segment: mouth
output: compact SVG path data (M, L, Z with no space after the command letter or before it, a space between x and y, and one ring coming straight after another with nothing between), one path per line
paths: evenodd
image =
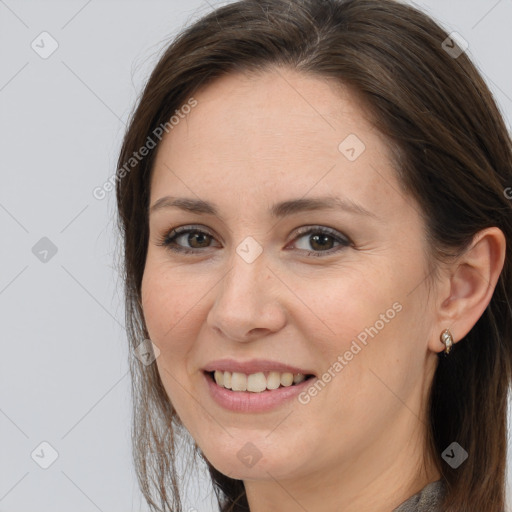
M214 371L204 371L205 376L220 387L236 392L262 393L271 392L278 389L296 386L315 377L313 374L270 371L247 374L239 372L233 372L216 370Z

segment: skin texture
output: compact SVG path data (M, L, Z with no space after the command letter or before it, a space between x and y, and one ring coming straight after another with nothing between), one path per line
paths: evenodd
M244 480L251 512L303 510L388 512L441 475L427 462L423 468L427 394L442 346L438 335L449 326L457 342L472 327L486 307L503 261L504 241L498 230L489 229L464 259L440 268L437 282L430 282L425 229L417 203L400 187L392 167L386 140L377 132L350 91L324 79L275 68L259 75L233 74L219 79L194 95L199 105L165 136L159 148L151 182L150 206L166 195L205 200L216 204L220 216L190 213L172 207L156 210L150 214L150 237L142 287L142 304L149 335L161 352L156 362L164 386L179 416L209 461L225 475ZM401 308L361 349L309 403L303 405L295 399L274 410L262 413L234 413L221 408L210 398L201 369L212 360L228 357L244 361L254 358L264 358L310 369L319 377L331 367L364 329L374 325L397 302ZM327 195L343 197L366 208L372 215L339 210L305 211L276 220L267 211L276 202ZM158 244L173 227L197 227L212 237L179 237L175 244L194 250L195 254L181 254ZM297 235L299 226L330 227L352 242L347 247L328 237L325 250L311 239L315 233ZM352 162L337 147L352 133L365 144L365 150ZM264 251L249 264L235 250L247 236L253 237ZM262 458L249 468L236 455L247 442L255 444Z

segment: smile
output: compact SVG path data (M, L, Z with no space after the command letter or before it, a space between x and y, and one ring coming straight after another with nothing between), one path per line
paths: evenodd
M309 386L315 375L295 374L287 372L282 373L273 371L248 374L237 372L220 371L203 371L205 382L209 396L219 406L230 411L240 413L260 413L276 409L290 402Z
M247 374L239 372L233 372L216 370L209 373L210 378L214 380L218 386L234 391L246 391L254 393L260 393L269 390L275 390L281 387L287 387L299 384L304 381L314 376L312 375L305 375L301 373L282 372L272 371Z

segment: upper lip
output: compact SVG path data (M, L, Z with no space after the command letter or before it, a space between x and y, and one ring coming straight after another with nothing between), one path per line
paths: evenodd
M210 362L202 369L207 372L211 372L216 370L221 371L235 372L249 374L261 372L274 371L282 373L287 373L287 372L295 374L314 375L314 372L309 370L278 362L264 359L253 359L246 361L238 361L226 358Z

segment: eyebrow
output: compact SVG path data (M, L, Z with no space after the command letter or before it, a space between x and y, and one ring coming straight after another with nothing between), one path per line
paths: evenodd
M281 218L306 211L323 210L335 210L337 209L360 215L377 218L377 216L359 204L347 198L331 196L324 197L292 199L275 204L271 207L269 212L272 217ZM150 213L169 208L177 208L191 213L212 215L220 217L217 207L213 203L198 199L164 196L156 201L149 209Z

